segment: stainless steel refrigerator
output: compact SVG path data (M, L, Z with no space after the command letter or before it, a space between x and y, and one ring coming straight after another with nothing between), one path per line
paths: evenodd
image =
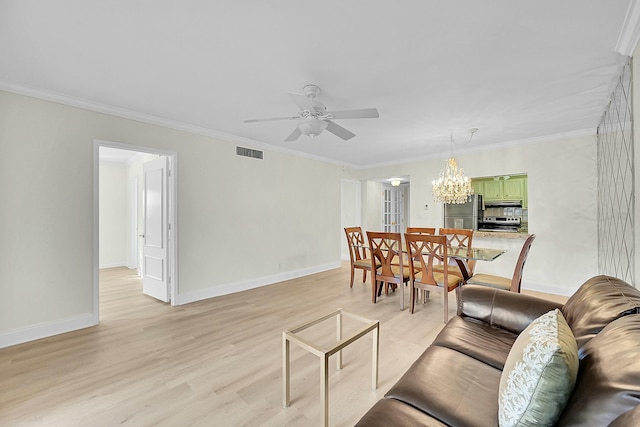
M469 202L462 204L444 204L444 228L460 228L478 230L478 220L483 217L483 207L482 195L472 195Z

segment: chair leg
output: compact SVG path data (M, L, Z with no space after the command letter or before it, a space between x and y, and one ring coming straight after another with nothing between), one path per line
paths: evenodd
M443 288L443 292L444 298L443 297L444 303L444 323L446 324L448 320L448 290L446 286Z
M413 314L414 312L415 305L415 301L417 296L417 292L420 291L414 287L413 283L411 283L410 290L411 301L410 302L410 313Z
M367 274L367 270L363 269L363 271L362 282L365 283L366 281Z
M353 285L355 269L352 263L351 270L350 287L351 289L353 286Z
M379 283L375 280L374 276L372 276L371 281L372 300L372 303L376 304L377 283Z

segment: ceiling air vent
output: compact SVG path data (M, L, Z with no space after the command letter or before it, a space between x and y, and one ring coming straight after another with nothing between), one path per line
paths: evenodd
M259 150L256 150L237 146L236 149L236 153L237 155L259 159L263 159L263 152Z

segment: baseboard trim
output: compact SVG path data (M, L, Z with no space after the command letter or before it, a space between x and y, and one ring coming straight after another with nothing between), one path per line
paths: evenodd
M88 314L60 321L45 323L7 332L0 333L0 348L3 348L40 339L97 325L98 323L97 314Z
M175 299L175 305L182 305L206 299L238 292L251 289L301 277L334 269L341 267L341 262L335 262L322 265L296 270L280 273L273 275L226 284L215 286L200 290L188 292L181 294L178 290L178 294Z

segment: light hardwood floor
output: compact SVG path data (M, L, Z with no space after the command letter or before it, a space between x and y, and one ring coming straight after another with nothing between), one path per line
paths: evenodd
M343 351L343 369L336 372L333 357L330 361L330 426L352 426L399 378L443 327L441 295L434 293L426 305L418 305L415 314L399 310L398 292L380 298L376 305L370 303L370 284L360 284L357 272L353 290L348 287L348 264L342 268L247 291L177 307L160 303L142 294L140 281L133 270L122 268L100 271L100 324L94 327L0 350L0 426L109 426L121 424L135 426L315 426L320 422L319 369L316 357L292 344L291 407L282 408L282 331L339 308L381 321L379 389L371 390L371 334L354 343ZM320 340L333 335L336 326L320 324L308 338ZM455 298L450 299L450 315L455 314Z

